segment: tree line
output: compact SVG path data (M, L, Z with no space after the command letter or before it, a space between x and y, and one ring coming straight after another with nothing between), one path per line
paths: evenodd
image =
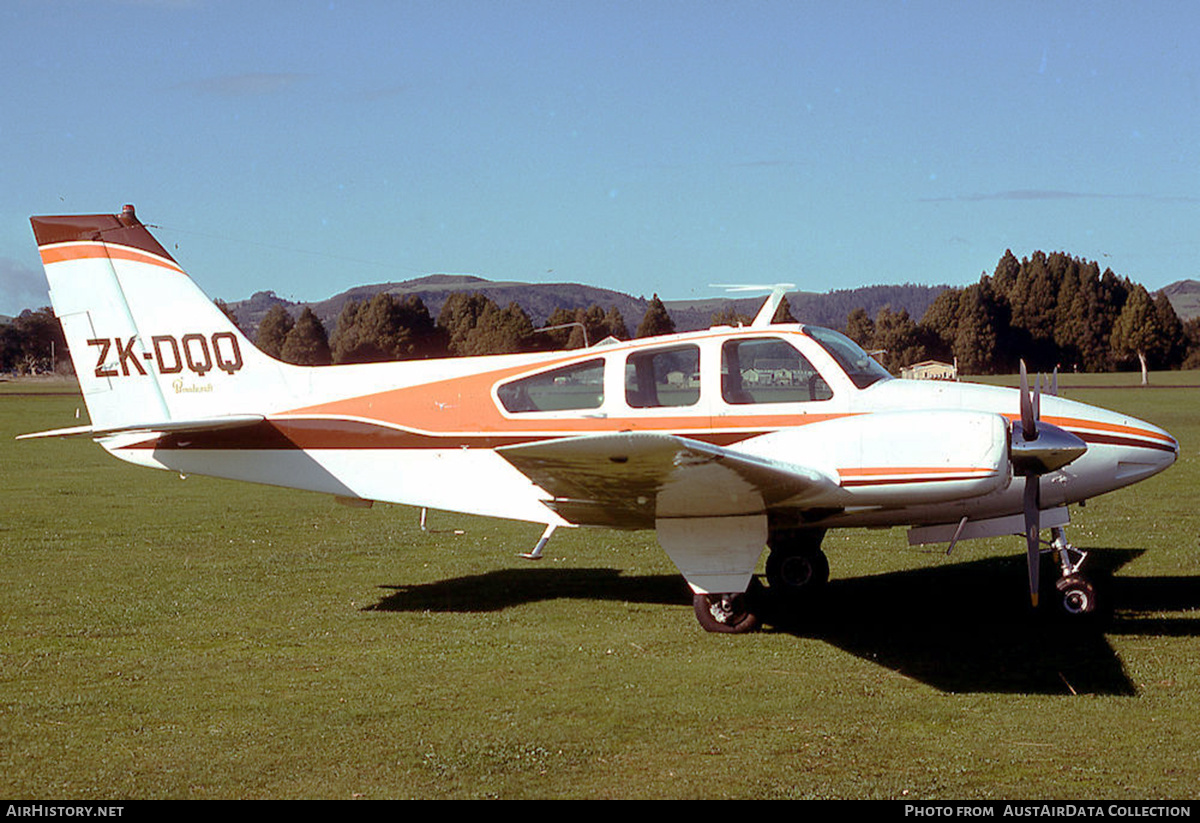
M963 374L1012 373L1023 358L1031 370L1109 371L1121 368L1200 368L1200 317L1182 324L1164 293L1152 297L1143 286L1091 262L1061 253L1036 252L1020 261L1007 250L991 275L982 274L978 283L941 292L918 321L886 305L871 317L863 307L848 312L843 330L894 372L909 364L932 359L955 361ZM344 306L331 336L308 306L295 318L280 305L270 309L254 334L256 345L272 357L295 364L321 365L578 348L607 338L630 339L629 328L617 307L558 308L539 329L515 301L504 308L482 293L460 291L449 296L435 320L416 294L401 298L386 292ZM27 373L49 371L66 359L65 340L51 309L28 310L0 329L0 370ZM643 337L673 333L676 325L656 294L632 336ZM752 318L728 309L712 315L711 324L748 324ZM772 322L795 322L785 297ZM236 323L238 318L219 300L215 303Z
M281 305L270 309L259 325L255 344L264 352L283 361L305 365L319 365L538 351L583 347L610 337L623 341L631 338L625 319L616 307L560 308L551 313L543 327L537 329L523 308L514 302L502 307L483 293L466 291L453 293L443 305L435 321L418 295L400 298L384 291L365 301L349 301L339 315L333 335L329 335L318 317L307 306L295 320ZM662 301L655 295L635 333L637 337L672 333L675 328Z
M62 329L51 308L46 307L36 310L26 309L10 323L0 324L0 372L12 372L20 374L40 374L54 371L56 363L67 360L67 349Z
M1148 369L1200 368L1200 317L1183 324L1165 294L1151 296L1144 286L1090 261L1060 253L1036 252L1020 261L1007 250L991 275L982 274L978 283L941 292L918 323L904 311L895 312L886 306L872 319L860 308L848 315L846 333L872 352L891 370L927 359L954 361L965 374L1012 373L1023 359L1031 369L1100 372L1138 366L1145 377Z

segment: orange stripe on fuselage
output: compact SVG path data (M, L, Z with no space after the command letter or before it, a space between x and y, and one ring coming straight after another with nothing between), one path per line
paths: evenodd
M1155 440L1168 445L1177 446L1177 442L1172 436L1150 430L1119 424L1106 423L1089 419L1047 416L1041 419L1048 423L1077 433L1081 430L1087 430L1129 435ZM1020 414L1006 413L1002 415L1014 422L1019 422Z
M604 432L645 430L678 432L701 431L707 433L745 429L768 431L842 417L848 414L758 414L714 416L708 413L611 416L607 417L589 416L600 410L580 410L569 416L547 416L554 412L502 414L491 390L496 384L509 378L551 370L561 365L595 359L598 354L590 352L523 365L497 369L291 410L279 416L324 416L377 421L430 435L471 434L520 434L535 433L559 436Z
M875 467L873 468L850 468L838 469L842 487L853 487L927 483L937 483L971 481L991 476L997 473L995 467Z
M960 474L964 473L977 474L991 474L995 472L995 467L870 467L838 469L839 474L845 476L858 476L881 475L879 476L930 474Z

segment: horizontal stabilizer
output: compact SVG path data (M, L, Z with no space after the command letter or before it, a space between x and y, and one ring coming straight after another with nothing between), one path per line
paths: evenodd
M106 428L94 428L90 426L82 426L58 429L20 435L16 439L20 440L61 437L86 436L97 438L126 434L149 433L181 433L222 430L250 426L261 422L266 418L260 414L247 414L245 415L225 415L189 420L173 420Z

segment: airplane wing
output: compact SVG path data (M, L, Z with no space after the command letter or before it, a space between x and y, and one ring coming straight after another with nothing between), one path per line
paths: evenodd
M705 517L762 513L773 503L794 499L800 504L815 507L842 505L845 496L836 479L823 472L807 467L762 459L684 437L650 432L626 432L611 434L590 435L502 447L496 452L555 498L546 504L572 523L620 528L653 528L657 518Z
M50 430L20 435L16 436L16 440L79 436L89 436L95 438L124 434L151 433L157 432L168 433L180 433L204 431L211 431L249 426L262 422L266 418L260 414L246 414L242 415L224 415L188 420L174 420L125 425L119 427L95 428L89 425Z

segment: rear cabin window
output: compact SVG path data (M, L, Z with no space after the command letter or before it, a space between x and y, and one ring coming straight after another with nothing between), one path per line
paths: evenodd
M726 403L737 405L771 403L820 401L830 399L833 394L828 384L803 354L786 342L777 338L752 338L726 341L722 347L722 396Z
M596 409L602 405L604 398L603 387L604 359L596 359L541 373L502 385L497 390L497 395L504 408L511 413Z
M682 346L634 353L627 358L625 372L625 389L626 401L631 408L676 407L695 405L700 399L699 350L697 346Z

